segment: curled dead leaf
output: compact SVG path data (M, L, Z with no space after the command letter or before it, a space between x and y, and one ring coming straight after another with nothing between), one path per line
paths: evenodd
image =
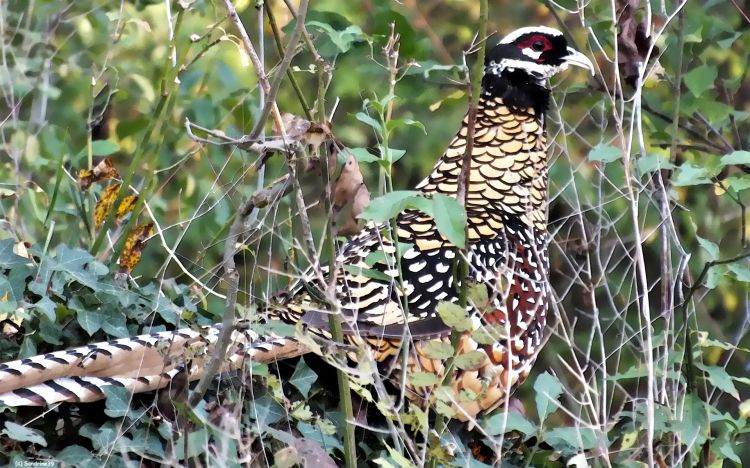
M131 272L135 266L139 263L145 243L153 234L153 223L136 226L133 230L127 237L119 262L122 272Z
M619 31L617 35L618 49L618 64L622 75L626 83L633 87L637 85L640 67L646 61L651 43L651 38L645 24L637 20L636 15L641 0L617 0L617 14ZM655 46L651 57L659 56L659 49Z
M94 215L95 226L99 228L106 218L111 210L121 186L121 184L112 184L106 188L96 205ZM116 211L116 218L118 221L123 217L133 211L138 198L136 195L127 195L121 202Z
M111 158L104 158L92 169L81 169L78 174L79 184L82 190L88 189L91 185L93 183L109 179L119 179L120 176Z
M339 216L339 220L345 220L338 232L339 235L353 235L359 232L361 229L357 218L369 204L370 200L370 193L366 186L357 160L353 154L349 153L339 176L334 186L332 198L332 202L334 214Z

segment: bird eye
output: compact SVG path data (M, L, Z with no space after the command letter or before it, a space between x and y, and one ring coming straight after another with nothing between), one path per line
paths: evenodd
M533 50L540 52L544 51L545 50L545 46L544 42L540 40L537 40L533 42L531 46L532 46Z

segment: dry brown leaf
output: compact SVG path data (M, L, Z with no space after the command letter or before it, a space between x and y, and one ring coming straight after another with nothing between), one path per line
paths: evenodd
M120 188L121 184L112 184L106 188L96 205L94 215L95 226L99 228L108 215L114 203ZM116 211L115 217L118 222L123 217L133 211L138 198L136 195L129 195L123 198Z
M146 242L153 234L153 222L135 227L126 240L119 262L122 272L130 273L139 262L141 258L143 248Z
M111 158L104 158L92 169L80 169L78 177L82 191L88 189L92 183L110 179L119 179L120 175L115 167Z
M357 159L350 153L346 160L339 176L334 186L332 200L333 207L335 215L340 215L340 220L346 220L338 231L338 235L353 235L358 233L361 229L357 217L370 202L370 193L366 186Z
M99 228L106 218L114 203L120 188L121 184L111 184L105 189L96 205L94 215L95 226Z
M128 214L132 212L138 199L137 195L127 195L122 201L118 207L115 216L118 221L123 217Z
M651 45L651 39L648 35L645 24L636 20L636 12L641 0L617 0L617 13L619 30L617 35L618 49L618 65L626 83L633 87L637 85L640 65L646 61L648 51ZM658 56L659 50L655 46L651 57Z

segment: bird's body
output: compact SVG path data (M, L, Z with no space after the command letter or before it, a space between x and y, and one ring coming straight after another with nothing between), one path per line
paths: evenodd
M469 131L469 117L428 176L415 188L427 197L442 194L457 198L458 182L469 136L473 136L466 198L468 279L487 290L487 303L466 306L474 330L459 333L454 352L457 357L476 350L474 364L453 369L447 381L454 388L451 400L455 417L466 420L498 407L528 374L543 342L547 312L547 148L544 117L550 95L545 80L569 64L593 67L584 56L568 48L560 32L549 28L524 28L508 35L489 53L473 131ZM437 314L440 302L458 303L460 285L456 279L455 260L464 253L441 235L433 218L416 209L406 209L397 216L395 233L391 224L371 224L342 248L336 260L336 310L340 315L347 342L366 352L385 368L398 369L405 354L407 373L432 372L444 380L445 361L424 350L435 339L449 344L452 330ZM47 404L58 401L87 401L102 398L101 385L123 385L136 392L164 387L185 361L190 361L190 379L198 378L218 333L217 326L200 331L182 330L107 342L0 365L0 405ZM328 312L312 294L318 280L311 277L294 285L288 293L273 298L264 306L269 317L294 324L301 323L305 332L328 338ZM238 369L247 358L261 363L304 353L309 350L293 338L254 336L251 330L235 331L234 340L223 370ZM406 386L407 397L418 402L430 402L430 388ZM485 331L479 340L476 330Z

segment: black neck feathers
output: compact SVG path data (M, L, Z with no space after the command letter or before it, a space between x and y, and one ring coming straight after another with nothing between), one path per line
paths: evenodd
M525 71L521 70L504 70L501 74L487 73L485 74L482 81L482 90L487 93L496 98L501 98L506 106L510 108L533 108L538 116L543 115L549 107L550 90L543 85Z

